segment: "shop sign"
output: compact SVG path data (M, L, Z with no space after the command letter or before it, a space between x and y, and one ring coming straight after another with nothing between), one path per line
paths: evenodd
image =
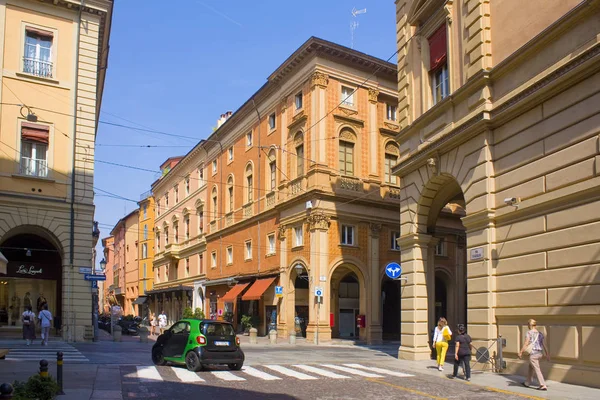
M37 268L33 266L19 265L16 272L17 274L28 275L40 275L43 273L43 269L41 267Z
M7 276L19 278L38 279L60 279L61 271L61 265L52 265L37 263L30 263L19 261L13 261L8 263L7 268Z

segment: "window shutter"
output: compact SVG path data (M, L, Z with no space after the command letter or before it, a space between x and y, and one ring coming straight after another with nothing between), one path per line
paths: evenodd
M40 29L28 26L25 29L27 33L41 37L46 38L52 39L53 37L53 32Z
M23 140L27 140L48 145L49 143L49 128L46 126L35 124L23 122L21 126L21 136Z
M430 71L434 70L441 66L446 60L447 56L447 39L446 26L444 23L435 33L428 38L430 53Z

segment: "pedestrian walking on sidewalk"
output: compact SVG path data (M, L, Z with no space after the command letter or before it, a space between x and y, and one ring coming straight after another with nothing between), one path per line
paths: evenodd
M26 305L25 310L22 315L23 333L23 337L26 341L26 345L29 346L36 337L35 334L35 315L32 311L31 305Z
M465 375L465 380L470 382L471 373L470 364L472 344L471 345L472 340L470 336L466 332L465 326L462 324L458 324L458 335L455 339L455 361L452 378L456 378L458 374L458 369L460 364L463 363Z
M153 336L155 335L156 327L157 323L155 313L152 312L150 318L150 335Z
M163 334L167 324L167 317L164 311L161 311L161 314L159 314L158 319L159 328L161 336Z
M42 341L41 346L48 345L49 334L52 323L53 318L51 313L48 309L47 303L42 304L42 309L39 313L38 318L41 324L41 333Z
M530 388L532 382L534 371L536 375L539 385L538 390L547 390L544 378L540 368L540 360L545 355L548 361L550 361L550 356L545 343L545 338L543 334L537 330L537 322L533 319L529 319L528 324L528 331L524 345L518 355L521 359L523 352L529 354L529 363L528 376L523 385Z
M439 371L443 371L443 368L448 347L448 341L451 340L452 333L445 318L441 317L438 321L438 324L436 328L434 333L433 344L436 350L437 356L437 367Z

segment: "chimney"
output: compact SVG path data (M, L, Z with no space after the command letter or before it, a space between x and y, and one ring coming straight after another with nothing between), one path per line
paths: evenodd
M226 119L229 119L231 116L232 115L232 111L227 111L225 115L226 115Z
M225 114L221 114L219 119L217 121L217 128L219 128L226 120L226 116Z

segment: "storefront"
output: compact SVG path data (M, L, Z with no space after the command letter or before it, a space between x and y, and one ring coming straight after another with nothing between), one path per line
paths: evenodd
M147 301L145 301L149 309L149 314L154 313L156 317L163 312L166 314L169 325L182 318L184 309L192 307L193 287L189 286L179 285L178 286L152 290L146 292Z

